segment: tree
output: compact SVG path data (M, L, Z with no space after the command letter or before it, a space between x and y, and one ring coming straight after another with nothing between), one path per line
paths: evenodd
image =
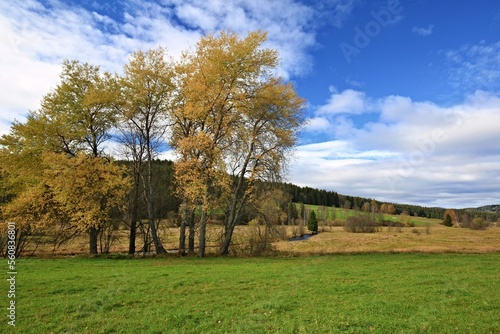
M22 195L24 191L34 193L32 187L38 187L39 192L43 188L43 193L50 192L50 188L45 187L43 175L42 156L48 152L63 154L69 157L75 157L79 154L84 154L95 158L103 156L103 143L110 138L110 130L116 122L113 105L117 98L119 91L117 83L109 73L101 73L99 67L76 61L64 61L60 77L61 81L54 90L43 97L40 109L29 112L26 123L15 122L12 126L10 134L2 137L1 143L7 156L12 165L10 169L12 178L26 184L16 190L19 198L29 198L28 194ZM98 232L93 225L89 225L88 233L91 253L97 253L97 244ZM23 161L25 165L16 171L16 167ZM52 198L48 195L42 198Z
M445 220L446 222L446 215L449 215L451 220L451 225L445 225L448 226L452 226L456 224L458 224L458 219L457 210L451 209L446 209L444 214Z
M142 160L146 162L145 171L145 192L144 197L148 205L148 220L155 249L157 254L166 252L158 235L155 219L153 179L153 161L161 146L164 142L163 137L167 128L168 112L172 106L174 93L173 76L173 67L165 59L165 49L159 48L144 52L140 51L133 53L131 60L125 65L123 78L121 79L122 93L122 102L117 106L121 111L123 122L130 135L129 139L125 138L129 145L129 149L136 164L134 172L137 176L135 182L141 181L142 169ZM129 253L136 247L132 245L135 234L136 222L132 221L130 238Z
M47 153L43 155L44 173L44 183L51 189L55 201L59 204L60 208L70 219L70 223L78 231L89 231L90 237L89 249L91 254L96 254L98 249L97 238L102 228L108 225L114 220L120 220L124 207L130 184L130 180L124 176L124 169L114 164L112 160L105 158L89 156L80 153L75 157L71 158L63 154Z
M290 201L287 206L288 225L295 225L295 220L299 217L297 209L296 204Z
M180 95L172 116L175 121L171 143L180 158L176 170L176 178L186 201L202 208L200 224L200 256L204 255L205 224L209 208L219 202L216 197L225 197L227 204L224 237L220 250L220 254L227 254L234 229L254 189L256 181L279 178L290 150L296 142L298 129L302 121L303 100L297 96L292 86L273 76L271 72L278 64L277 51L261 48L267 34L257 31L242 39L235 33L221 32L219 36L209 35L201 39L194 53L186 53L178 69L180 74Z
M318 223L315 212L316 211L312 210L309 216L308 221L308 229L314 233L317 233L318 229Z
M443 225L450 227L454 226L453 225L453 222L451 217L450 214L447 213L445 216L445 218L443 222Z
M298 96L292 85L285 83L282 78L274 77L271 72L277 65L277 55L274 50L260 49L265 40L266 34L259 32L249 34L243 41L240 53L242 58L248 65L247 72L244 77L239 79L243 83L240 89L244 98L240 102L240 106L236 109L240 117L236 125L236 130L230 138L227 156L232 177L235 181L232 185L224 228L224 238L220 250L221 255L227 255L233 232L236 225L241 217L242 210L255 189L255 182L260 181L273 181L280 180L281 176L286 169L288 158L298 139L298 131L302 125L304 100ZM242 60L235 59L236 64Z

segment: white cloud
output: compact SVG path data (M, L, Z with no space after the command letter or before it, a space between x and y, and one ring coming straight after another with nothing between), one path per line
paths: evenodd
M391 96L374 100L360 94L355 95L364 98L364 104L369 104L379 116L378 120L355 127L347 114L329 120L331 127L322 131L330 135L331 140L322 143L302 145L298 147L297 157L290 174L291 181L298 184L334 190L345 194L376 198L384 201L414 203L429 206L464 207L478 206L496 202L500 196L498 161L500 161L500 133L497 128L500 123L500 95L490 92L478 91L465 98L462 102L452 106L441 106L429 101L414 101L407 97ZM337 130L341 123L344 131Z
M352 114L360 114L369 111L370 107L370 102L366 98L365 93L351 89L347 89L339 93L333 92L326 104L318 108L316 113L319 115Z
M243 35L252 30L261 29L269 32L266 46L278 49L282 60L281 75L287 78L307 73L312 63L307 50L316 44L314 31L311 27L315 10L292 0L273 2L261 0L227 2L218 0L166 0L162 2L127 0L118 2L122 7L111 7L107 3L95 2L88 9L75 4L71 6L60 0L45 1L27 0L22 2L0 1L0 70L3 84L0 90L0 134L5 134L14 118L22 119L28 110L36 109L43 95L49 92L57 83L62 61L66 59L76 59L100 66L104 70L120 73L131 52L164 45L174 58L180 55L181 51L193 47L202 35L213 30L230 29Z
M352 11L359 2L359 0L334 0L330 1L321 2L315 5L320 7L318 11L318 15L322 18L326 18L333 26L337 28L341 28L346 20L351 16Z
M309 132L322 132L326 131L331 128L331 124L326 118L322 117L313 117L315 118L308 119L306 122L306 128L305 130Z
M412 32L424 37L427 36L431 35L433 32L434 25L431 24L426 27L420 27L414 26L412 30Z
M263 0L224 2L217 0L201 0L179 1L174 0L175 7L174 11L178 19L193 28L200 29L206 33L218 30L229 29L245 35L248 31L260 29L268 32L268 39L267 46L279 50L282 61L282 68L280 74L287 78L293 75L301 75L307 73L310 69L312 60L306 51L311 47L316 45L315 34L312 28L313 18L315 13L313 9L298 2L291 0L272 2Z
M483 41L476 45L466 45L456 50L449 50L444 52L446 58L451 65L448 72L449 77L449 81L454 89L464 92L469 93L479 89L483 90L494 91L500 90L500 41L489 44Z

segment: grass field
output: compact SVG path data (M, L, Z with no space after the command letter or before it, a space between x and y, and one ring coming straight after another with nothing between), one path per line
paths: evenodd
M277 258L150 258L132 259L104 258L20 259L17 263L16 309L17 315L16 332L21 333L500 333L500 254L386 254L312 256ZM8 332L7 320L4 316L0 332ZM8 305L7 294L2 292L1 305ZM3 279L2 288L7 292L7 284Z
M286 241L276 242L276 249L280 252L292 255L330 254L347 253L362 253L385 252L393 253L408 252L441 253L446 252L469 253L477 253L500 252L500 227L494 227L484 230L472 230L464 228L452 228L441 225L436 221L429 221L427 226L421 226L397 228L381 227L379 232L373 233L351 233L344 231L343 227L324 227L325 231L305 241L291 243Z

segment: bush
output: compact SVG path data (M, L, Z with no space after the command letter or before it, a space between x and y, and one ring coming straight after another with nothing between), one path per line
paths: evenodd
M469 228L475 230L483 230L489 227L489 223L485 221L481 218L475 218L470 225Z
M299 237L304 235L305 231L304 225L300 224L298 225L293 226L292 231L292 237Z
M231 246L231 252L236 255L251 256L271 255L275 250L273 243L279 240L286 240L288 239L285 227L267 224L263 224L258 219L254 219L249 222L247 227L240 229L240 232L234 237L234 241Z
M354 216L348 217L344 226L344 229L349 232L356 233L373 233L378 231L378 226L372 217L365 215L358 216Z
M389 220L381 220L379 223L380 226L395 227L402 227L405 225L402 222Z

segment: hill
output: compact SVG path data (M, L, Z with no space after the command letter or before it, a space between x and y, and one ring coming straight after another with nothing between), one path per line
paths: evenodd
M483 206L476 208L476 210L483 211L493 212L496 213L500 213L500 204L495 204L497 205L489 205Z

